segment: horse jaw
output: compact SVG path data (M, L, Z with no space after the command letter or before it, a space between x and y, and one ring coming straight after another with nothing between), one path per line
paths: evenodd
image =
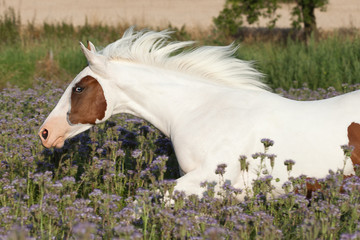
M93 125L89 124L79 124L71 125L68 123L66 115L65 116L61 115L50 114L43 124L40 128L40 130L38 134L42 142L42 145L47 148L55 147L56 148L62 148L66 139L73 137L80 133L88 129Z

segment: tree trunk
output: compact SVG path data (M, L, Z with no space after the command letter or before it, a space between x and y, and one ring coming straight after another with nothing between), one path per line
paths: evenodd
M315 1L317 0L299 0L298 3L301 9L302 19L303 17L304 28L305 38L308 39L313 32L316 33L317 27L316 28L316 23L315 10L316 6Z

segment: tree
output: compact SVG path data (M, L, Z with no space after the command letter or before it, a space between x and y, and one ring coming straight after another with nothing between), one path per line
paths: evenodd
M320 8L321 12L326 10L326 5L328 4L328 0L295 0L296 4L292 11L292 16L297 18L295 19L294 19L292 23L293 27L298 28L301 22L302 24L303 22L304 28L305 36L308 36L317 29L316 23L315 10L316 8Z
M295 3L295 5L291 12L292 18L292 26L295 28L299 28L303 23L305 36L309 36L312 32L316 30L316 26L315 9L318 8L325 12L325 7L328 3L328 0L227 0L224 8L220 13L218 17L214 18L214 22L217 28L224 30L227 33L233 35L238 32L238 28L242 26L244 22L244 17L246 17L246 21L250 24L258 22L260 17L269 18L268 27L274 27L280 15L276 14L276 10L280 7L279 3Z

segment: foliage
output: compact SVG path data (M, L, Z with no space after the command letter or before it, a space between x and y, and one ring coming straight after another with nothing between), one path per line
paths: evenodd
M300 24L304 24L304 28L307 35L316 29L315 8L320 8L324 11L328 0L283 0L285 1L277 0L227 0L224 8L220 13L218 17L214 18L214 22L217 28L221 31L223 31L228 34L235 35L238 33L238 29L242 26L244 22L243 18L245 17L248 24L253 24L259 21L260 18L269 18L268 26L272 28L275 26L276 22L280 16L276 11L279 7L281 3L289 3L294 2L296 3L291 11L292 19L292 26L295 28L299 28Z
M279 7L277 0L254 0L250 1L236 0L227 0L224 9L220 13L218 17L214 18L214 22L216 26L219 30L232 35L236 35L240 26L242 26L244 22L243 17L245 16L248 23L251 24L258 22L260 17L270 18L269 27L273 27L275 24L279 16L275 15L275 10Z
M238 51L238 57L241 59L252 60L256 59L256 67L265 74L265 79L267 83L274 88L281 87L285 89L294 88L300 88L305 85L311 89L334 87L338 90L342 90L342 83L354 84L359 82L360 70L360 41L348 38L342 38L340 34L337 36L330 37L317 42L315 38L310 38L307 44L303 44L296 41L288 40L286 46L272 43L265 43L259 42L255 44L246 45L242 45Z
M1 41L8 44L17 41L20 35L20 30L21 26L20 22L20 18L15 12L13 8L8 8L0 17L0 31Z
M300 28L300 23L303 23L304 27L305 35L308 36L317 29L316 24L315 9L319 7L321 11L325 11L326 9L326 5L328 4L328 0L295 0L296 4L294 8L292 10L291 14L293 18L292 21L292 26L295 28Z

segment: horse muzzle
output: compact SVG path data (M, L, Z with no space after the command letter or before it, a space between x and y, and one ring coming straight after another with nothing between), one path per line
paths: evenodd
M66 134L69 130L69 126L65 119L55 117L45 121L45 122L40 129L38 134L42 142L42 145L47 148L56 147L54 148L59 148L63 147L65 139L66 139Z
M59 148L63 147L64 143L64 138L60 136L61 137L56 138L55 141L51 141L49 137L49 132L46 128L42 128L39 132L38 134L42 142L42 145L47 148L56 147L54 148Z

